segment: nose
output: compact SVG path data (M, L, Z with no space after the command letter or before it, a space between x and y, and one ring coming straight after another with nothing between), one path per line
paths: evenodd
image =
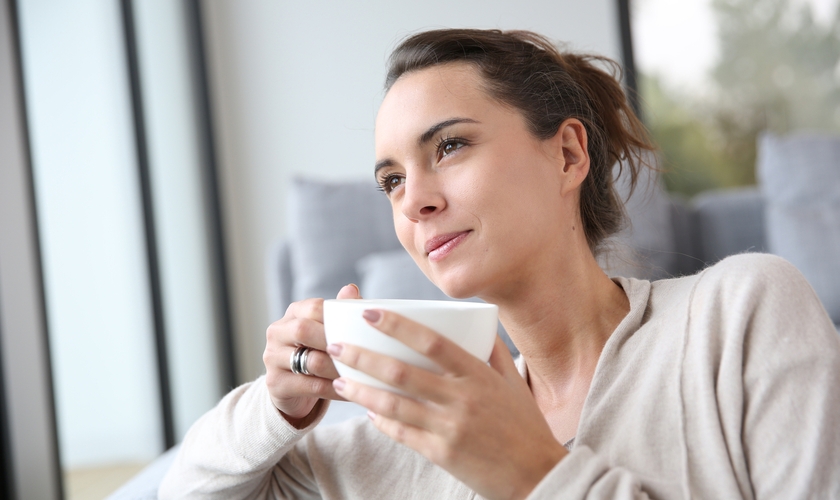
M403 215L411 221L416 223L433 216L444 209L446 205L444 196L432 175L424 173L415 175L406 180L401 208Z

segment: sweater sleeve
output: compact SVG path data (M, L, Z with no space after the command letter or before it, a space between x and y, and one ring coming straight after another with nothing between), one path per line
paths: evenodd
M318 424L325 414L329 402L321 401L318 416L308 427L299 430L291 426L272 404L263 377L238 387L226 395L217 406L201 417L188 431L173 464L161 484L158 494L161 499L179 498L225 499L236 498L259 499L316 498L317 494L311 475L305 470L278 470L277 464L294 446L304 436ZM305 465L300 461L294 461L300 465Z
M755 499L818 498L840 498L840 433L836 427L840 415L840 338L814 290L794 266L777 257L767 256L752 289L757 298L750 317L744 342L743 377L744 397L742 441Z

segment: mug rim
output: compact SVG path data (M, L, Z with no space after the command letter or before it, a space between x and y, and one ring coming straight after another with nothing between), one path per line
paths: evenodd
M413 299L325 299L324 304L330 303L362 306L366 305L375 309L377 303L384 307L393 306L421 308L425 309L430 308L461 309L486 309L497 308L496 304L473 302L469 302L454 300L435 300Z

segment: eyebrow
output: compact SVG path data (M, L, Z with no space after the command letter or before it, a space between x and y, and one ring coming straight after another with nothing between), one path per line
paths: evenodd
M426 144L441 130L453 125L461 123L480 123L475 120L468 118L453 118L438 123L432 126L421 135L418 140L418 145L422 146ZM374 175L381 169L387 167L392 166L395 162L391 159L385 159L375 163Z
M429 142L440 130L453 125L461 123L478 123L477 121L469 118L451 118L453 119L446 120L434 125L421 135L418 141L418 145L422 146Z

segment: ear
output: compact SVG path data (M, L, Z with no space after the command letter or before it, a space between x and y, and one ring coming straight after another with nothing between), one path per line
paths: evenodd
M560 125L553 140L560 149L562 161L560 166L562 170L559 174L562 181L561 193L566 194L576 189L581 185L588 174L590 165L590 159L588 151L588 139L586 129L580 120L573 118L569 118Z

